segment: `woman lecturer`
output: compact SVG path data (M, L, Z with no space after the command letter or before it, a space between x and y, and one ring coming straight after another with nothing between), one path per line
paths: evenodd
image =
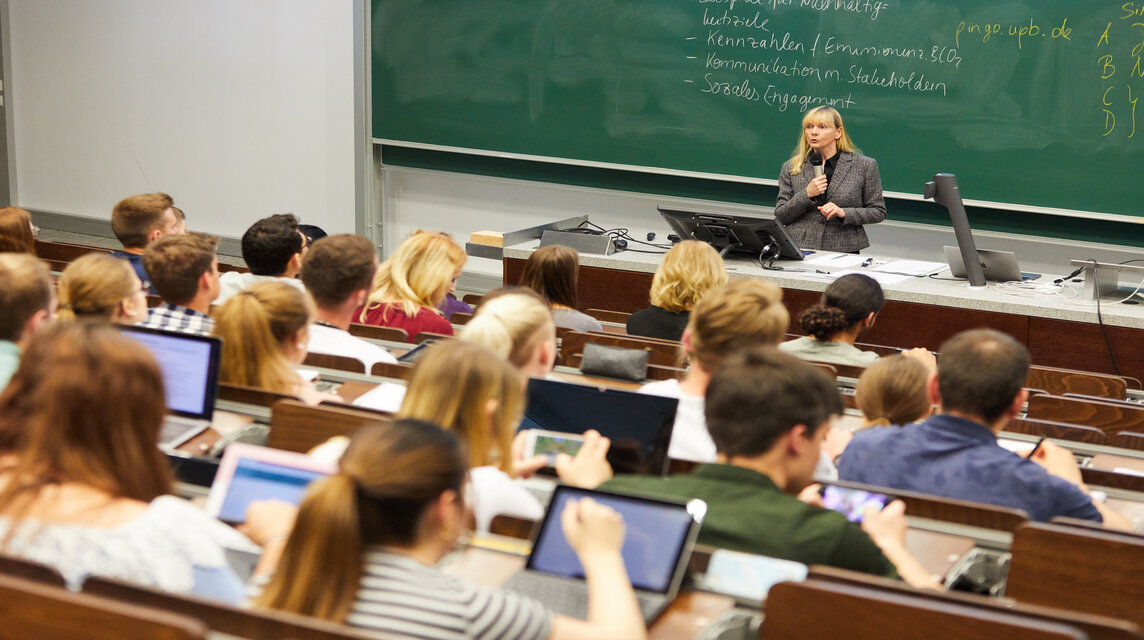
M794 154L781 168L775 217L786 226L788 232L799 248L854 253L870 245L863 225L884 221L886 213L877 161L859 153L843 127L842 118L836 109L824 106L807 111L803 119L803 130ZM822 165L821 175L816 175L815 164Z

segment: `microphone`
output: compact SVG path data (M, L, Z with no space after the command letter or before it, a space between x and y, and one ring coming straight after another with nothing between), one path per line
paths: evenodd
M815 178L822 176L824 173L824 161L820 152L813 150L808 154L807 159L813 167Z

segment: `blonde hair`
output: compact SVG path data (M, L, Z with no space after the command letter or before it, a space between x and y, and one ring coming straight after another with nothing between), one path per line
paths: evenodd
M137 278L129 262L106 254L91 253L82 256L69 263L62 273L58 283L59 308L58 319L67 322L82 320L113 321L123 301L137 292Z
M522 417L525 397L523 377L519 371L486 347L463 340L447 340L432 346L416 362L398 418L409 418L431 422L457 434L468 448L469 464L472 468L495 464L506 473L511 470L511 443L515 429ZM486 409L490 400L497 402L490 428L487 422Z
M768 281L752 278L734 280L709 292L691 312L688 326L691 347L690 354L705 372L714 373L725 357L756 345L776 345L784 338L789 322L789 313L781 301L782 289Z
M837 142L837 148L839 152L849 152L856 153L860 151L854 144L843 125L841 114L834 108L827 106L820 106L806 112L802 120L802 129L793 155L790 159L791 165L791 174L796 175L801 172L807 156L811 149L806 137L805 130L809 124L827 125L841 130L841 136Z
M390 257L379 265L370 295L360 314L360 320L364 321L367 311L385 304L400 305L406 315L411 318L416 316L422 308L437 312L436 308L443 300L450 289L454 273L464 265L466 258L464 250L446 233L417 230L407 237Z
M728 276L723 260L709 244L694 240L684 240L668 251L653 278L650 293L650 303L672 313L691 310L708 291L727 282Z
M518 368L522 368L528 364L540 342L547 339L555 340L555 326L551 309L537 298L519 293L510 293L482 303L477 309L473 317L461 332L459 338L485 346Z
M310 324L315 313L314 304L307 293L284 282L272 281L256 284L230 297L214 316L214 335L223 339L220 361L219 381L260 388L280 393L294 394L301 379L282 349L286 341Z
M909 424L927 416L932 411L926 388L929 372L926 366L916 359L897 354L881 358L868 366L859 378L856 390L855 401L865 418L865 426L884 426Z

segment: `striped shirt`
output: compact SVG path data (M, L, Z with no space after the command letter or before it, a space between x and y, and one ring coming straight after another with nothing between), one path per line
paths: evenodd
M407 557L380 550L366 552L364 573L355 603L345 622L350 625L380 631L389 637L447 640L475 639L538 640L548 637L553 615L538 602L511 592L469 585Z
M213 321L209 316L188 308L168 303L164 303L156 307L150 309L146 320L140 323L140 327L159 329L206 336L210 335L213 328Z

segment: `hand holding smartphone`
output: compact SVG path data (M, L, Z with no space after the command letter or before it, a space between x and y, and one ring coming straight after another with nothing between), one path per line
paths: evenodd
M585 440L583 435L533 429L526 432L527 435L524 454L527 459L541 454L546 458L548 467L554 467L557 454L564 453L575 458Z
M822 491L823 503L826 508L840 512L850 521L858 523L862 521L866 508L872 506L880 510L893 500L889 495L833 485L825 485Z

